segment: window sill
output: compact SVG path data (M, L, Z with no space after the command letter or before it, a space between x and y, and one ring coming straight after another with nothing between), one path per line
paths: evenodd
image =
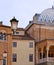
M7 42L7 40L0 40L0 42Z

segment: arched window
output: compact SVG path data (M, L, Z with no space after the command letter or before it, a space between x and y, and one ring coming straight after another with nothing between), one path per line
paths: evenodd
M0 33L0 40L6 40L6 34L1 32Z

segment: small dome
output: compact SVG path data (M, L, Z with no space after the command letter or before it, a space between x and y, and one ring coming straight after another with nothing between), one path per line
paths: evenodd
M47 24L52 23L54 23L54 7L46 9L41 13L41 15L39 17L38 22L41 23L49 23Z

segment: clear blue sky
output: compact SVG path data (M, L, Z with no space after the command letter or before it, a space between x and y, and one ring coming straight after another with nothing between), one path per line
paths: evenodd
M19 21L19 25L17 26L22 27L26 27L29 22L30 19L31 21L35 13L41 13L44 9L49 8L51 8L53 4L53 2L54 0L0 0L0 21L3 21L3 24L7 25L11 25L10 24L9 20L13 17L15 16Z

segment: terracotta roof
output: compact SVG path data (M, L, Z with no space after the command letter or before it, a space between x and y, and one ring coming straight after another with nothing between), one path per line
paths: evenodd
M49 40L54 41L54 38L50 38L42 40L41 40L35 43L38 43Z
M25 31L26 31L31 28L31 26L35 24L38 25L45 25L43 24L39 24L34 22L30 24L29 24L26 26Z
M23 28L17 28L17 30L22 31L20 30L25 31L25 29Z
M4 25L0 25L0 27L12 28L11 27L11 26ZM22 31L20 30L25 31L25 29L23 28L17 28L17 30Z
M3 25L0 25L0 27L5 27L10 28L10 26L5 25L1 24Z
M24 40L35 40L33 38L27 35L14 35L13 34L12 39Z

